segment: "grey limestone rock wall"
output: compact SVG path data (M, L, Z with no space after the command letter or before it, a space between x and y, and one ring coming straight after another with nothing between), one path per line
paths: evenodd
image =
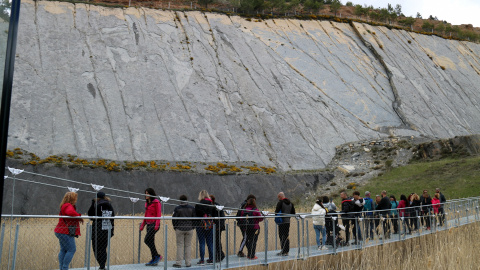
M253 161L266 166L275 166L280 170L316 169L325 167L335 155L335 146L354 141L384 138L392 134L402 136L449 137L479 133L480 44L453 41L401 31L355 23L354 28L348 24L323 21L305 21L282 19L253 22L239 17L197 12L181 12L134 8L110 8L81 4L26 0L22 2L10 127L9 148L20 147L41 156L56 154L72 154L84 158L102 158L116 160L157 160L215 162Z

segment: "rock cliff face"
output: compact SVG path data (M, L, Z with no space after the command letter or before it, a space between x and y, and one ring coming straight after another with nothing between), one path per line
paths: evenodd
M229 161L252 161L284 170L324 168L335 154L335 146L352 141L380 138L392 135L437 137L442 138L480 133L480 44L454 41L357 23L352 25L325 21L269 20L257 22L238 17L196 12L179 12L132 8L124 9L55 2L23 1L20 21L10 128L9 149L20 147L41 156L66 153L85 158L103 158L116 160Z

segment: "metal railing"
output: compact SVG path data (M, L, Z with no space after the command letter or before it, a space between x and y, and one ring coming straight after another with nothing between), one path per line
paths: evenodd
M479 197L447 201L443 206L445 215L424 212L414 216L392 216L387 212L373 211L374 215L370 217L363 213L349 213L348 217L342 213L330 214L325 217L329 228L326 248L320 250L316 243L316 237L312 222L312 215L307 213L290 216L290 226L279 226L274 222L275 215L262 215L258 230L252 229L241 230L237 223L242 219L255 219L256 217L244 217L228 216L224 218L214 217L208 219L214 221L211 229L205 230L200 221L206 218L174 218L167 216L162 217L160 227L155 237L156 248L163 258L157 267L170 268L177 262L177 247L176 234L171 220L194 220L192 231L193 236L188 244L191 252L191 265L196 265L200 259L201 251L198 242L200 238L205 238L211 249L205 248L205 267L215 269L241 267L252 265L265 265L275 262L300 259L358 249L400 241L480 221L479 206ZM53 232L59 218L69 218L64 216L24 215L3 215L0 234L0 249L1 269L58 269L59 243ZM97 217L83 216L85 222L80 226L81 236L76 240L76 251L69 268L88 269L97 269L99 264L94 255L98 252L92 244L99 246L102 241L106 246L106 269L132 269L150 261L151 257L150 249L143 243L146 230L140 231L138 226L145 217L129 216L114 216L115 223L114 230L108 229L107 237L100 239L91 221ZM238 256L245 232L250 240L243 250L244 254L255 259ZM366 234L373 222L373 235L367 239ZM342 227L349 229L349 242L345 240L346 234ZM278 237L287 234L289 243ZM224 230L217 230L218 225L222 227L224 222ZM186 266L184 261L180 261L182 268ZM211 266L207 260L212 259Z

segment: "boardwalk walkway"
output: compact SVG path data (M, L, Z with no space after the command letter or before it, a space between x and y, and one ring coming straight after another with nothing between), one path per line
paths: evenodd
M146 266L142 264L109 265L111 270L126 270L149 269L188 269L192 270L197 269L205 270L210 269L225 269L267 264L300 259L331 254L336 254L342 252L361 249L405 240L431 234L449 229L453 227L458 227L480 221L477 208L476 212L474 211L470 214L462 217L447 219L446 225L442 227L437 226L433 226L431 230L421 229L414 233L410 234L392 234L390 238L384 240L380 238L376 238L370 241L363 241L358 245L353 245L335 248L329 245L327 250L317 250L316 245L313 245L290 249L290 256L277 256L278 250L273 250L266 252L257 252L258 259L254 260L250 260L233 255L228 256L221 262L215 265L196 266L197 259L192 259L192 267L174 268L173 265L175 261L160 262L157 267ZM98 268L93 266L89 268L76 268L72 270L89 270ZM170 249L171 253L176 250Z

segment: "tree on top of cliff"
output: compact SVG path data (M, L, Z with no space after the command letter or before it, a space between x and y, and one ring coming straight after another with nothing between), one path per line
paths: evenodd
M208 4L210 4L214 2L214 0L198 0L198 2L200 5L204 5L206 9L207 7L208 9Z
M340 1L341 0L333 0L331 4L330 5L330 9L332 13L333 11L336 17L337 15L337 13L340 8L342 5Z

